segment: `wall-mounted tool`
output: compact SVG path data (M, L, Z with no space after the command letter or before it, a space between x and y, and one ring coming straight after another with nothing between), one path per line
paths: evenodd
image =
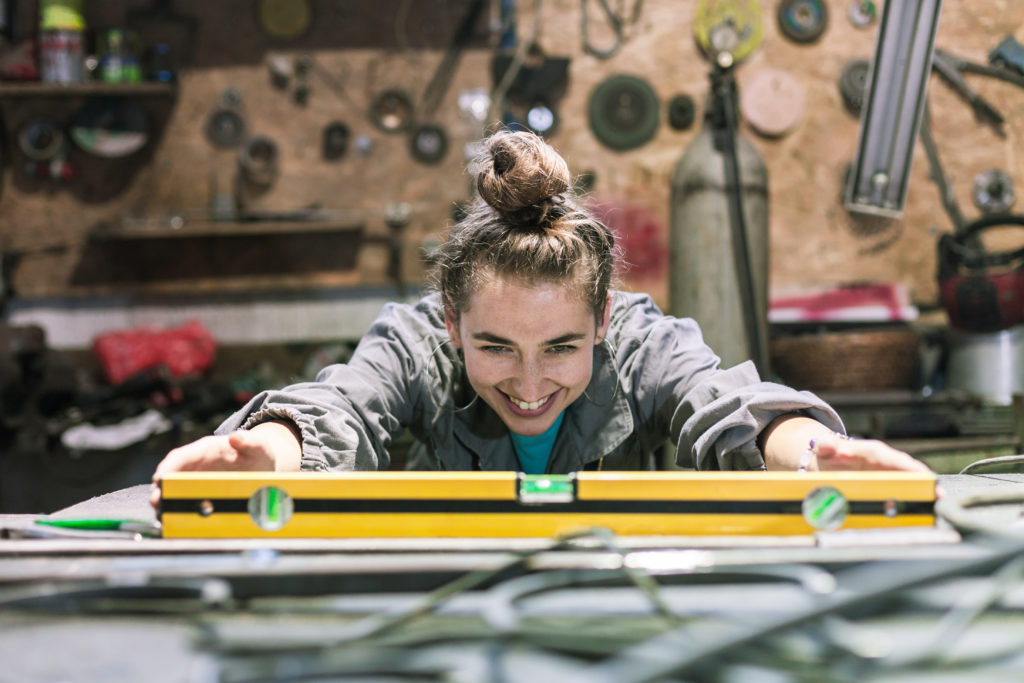
M750 77L747 81L740 99L740 108L744 118L754 131L763 136L775 138L788 134L802 119L806 105L806 89L798 79L788 72L780 69L761 69Z
M448 135L446 130L440 123L426 122L415 125L409 136L409 148L412 158L421 163L432 165L440 163L447 154L449 147Z
M309 77L312 66L312 59L309 57L299 57L295 59L295 68L296 82L292 94L293 101L296 105L304 107L308 104L308 100L311 92L311 86Z
M617 74L606 79L595 87L590 96L588 106L588 120L592 132L601 143L614 150L623 151L637 148L649 141L655 134L659 123L660 105L658 97L653 88L647 81L635 76L624 74Z
M560 120L557 104L563 98L567 88L570 59L563 57L548 57L537 47L527 48L529 55L526 60L517 60L514 55L496 54L491 60L491 74L496 94L500 95L500 89L504 86L502 120L509 126L522 125L542 136L554 135Z
M424 123L415 127L410 136L410 152L414 159L424 164L437 164L446 156L449 146L447 133L444 128L439 125L431 123Z
M204 127L204 132L209 142L218 148L234 148L239 146L245 138L247 129L246 121L241 112L242 102L241 92L233 88L227 88L221 95L221 101L218 107L211 112L207 118Z
M994 66L1014 70L1019 74L1024 75L1024 47L1016 39L1013 35L1008 35L999 45L990 52L989 57L989 62Z
M240 149L238 163L243 179L248 183L258 188L266 188L273 184L278 175L279 157L278 147L274 140L266 136L259 135L247 139Z
M584 52L601 59L609 59L617 53L623 44L626 24L635 24L639 19L643 0L635 0L627 23L626 12L623 8L622 15L616 14L611 7L608 0L597 0L601 8L609 28L615 37L609 47L596 47L590 39L588 0L581 0L581 20L580 31Z
M48 120L39 119L29 121L20 126L16 134L18 147L25 158L24 171L28 177L55 180L69 180L75 176L75 168L67 162L67 149L64 131Z
M388 88L376 93L370 103L369 114L370 121L380 130L387 133L399 133L410 129L414 119L414 104L412 98L404 89L394 88Z
M293 61L289 55L276 54L270 55L267 59L267 67L270 78L271 85L277 90L285 91L288 88L294 73Z
M58 156L64 148L65 139L63 130L49 121L43 120L30 120L19 128L17 135L18 147L28 160L39 162L47 162Z
M472 0L455 30L451 41L442 59L424 90L420 103L415 112L416 117L419 123L412 128L409 141L410 150L414 159L423 163L432 164L439 163L448 152L448 134L440 124L433 120L436 111L447 91L463 51L470 41L479 18L487 4L484 0Z
M269 56L266 62L271 84L275 89L283 92L288 90L294 79L294 87L291 92L291 96L294 103L299 106L306 106L311 92L310 75L314 62L313 57L275 54Z
M931 131L930 112L926 104L923 114L920 127L920 138L929 164L930 178L937 186L944 209L949 216L956 234L960 234L964 229L966 222L949 179L942 166L938 148Z
M325 160L334 161L341 159L345 155L351 135L348 127L345 123L338 121L333 121L324 128L322 136L322 155Z
M492 83L487 110L480 121L490 123L497 119L510 129L528 129L542 136L551 136L559 129L560 117L557 105L564 95L568 79L569 58L548 57L541 47L540 33L542 25L539 14L534 17L533 26L530 37L517 45L515 18L516 0L501 0L502 31L499 50L491 60L491 77Z
M679 94L669 99L668 106L667 116L670 127L678 131L688 130L693 124L696 116L696 105L693 98L686 94Z
M850 23L857 28L867 28L874 24L877 19L877 6L873 0L850 0L847 12L847 16Z
M865 100L867 85L867 81L870 71L870 61L866 59L854 59L846 62L842 69L838 83L840 94L846 108L852 115L859 117Z
M1000 169L988 169L978 174L974 179L972 195L975 205L986 214L992 215L1005 213L1014 205L1015 195L1012 176Z
M733 62L739 62L749 57L760 44L763 36L763 25L761 5L755 0L699 0L695 13L693 28L696 41L703 52L712 62L717 62L719 53L729 53Z
M932 63L933 69L954 88L956 92L972 106L977 120L991 126L1000 137L1006 137L1002 127L1005 120L1001 113L969 86L962 74L971 73L993 77L1024 88L1024 77L1005 68L974 63L960 58L941 48L935 48Z
M803 44L809 44L818 41L827 29L829 21L828 5L822 0L783 0L778 4L776 16L779 29L783 36L796 43Z

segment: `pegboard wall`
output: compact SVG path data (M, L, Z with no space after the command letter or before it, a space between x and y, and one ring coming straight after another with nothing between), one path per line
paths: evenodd
M190 292L388 284L396 275L409 284L423 280L422 250L442 237L456 204L471 196L465 154L485 129L467 102L494 87L490 69L497 44L497 2L485 1L482 15L469 26L457 59L449 47L472 2L431 0L308 0L307 24L297 38L274 36L259 22L259 10L281 2L177 0L172 12L194 20L194 40L172 96L145 104L152 111L152 142L130 164L89 170L92 176L57 182L27 182L13 161L5 164L0 213L3 252L14 256L13 285L18 297L71 296L115 292ZM623 275L626 287L648 290L667 306L669 202L672 171L700 125L710 66L693 39L697 0L608 0L622 27L619 48L607 59L584 50L582 10L587 9L586 36L599 53L617 42L598 0L519 0L516 24L519 40L534 40L543 56L568 58L568 81L556 104L560 122L550 138L574 172L593 179L592 197L618 217L632 268ZM828 0L829 24L823 36L814 43L795 43L781 35L776 20L777 1L760 1L763 35L760 45L735 69L741 96L772 69L790 76L790 89L766 95L748 111L778 108L797 116L787 133L770 138L742 126L769 168L771 288L873 281L905 283L920 305L936 303L935 248L939 234L952 230L920 145L915 153L905 214L901 220L869 221L850 215L842 206L844 174L855 150L859 121L845 108L837 83L847 61L872 56L877 24L857 29L848 18L850 0ZM228 89L237 94L248 132L272 138L278 149L278 172L271 186L244 195L241 211L286 214L314 208L330 215L339 229L322 231L322 242L299 225L295 240L227 222L206 237L151 240L148 256L161 264L140 269L138 255L97 238L128 223L171 226L174 217L215 213L226 195L237 196L238 149L213 147L203 129ZM966 79L1006 118L1002 136L976 119L970 106L935 75L928 86L933 130L947 174L967 218L979 216L970 192L977 173L998 167L1024 187L1024 88L970 74ZM588 101L595 88L615 74L638 76L650 84L659 101L658 125L650 141L627 151L612 150L598 141L588 124ZM1024 4L1017 0L945 0L936 45L982 64L1007 35L1024 39ZM448 152L438 163L420 163L410 155L408 134L383 132L367 115L371 99L388 87L407 92L418 108L439 95L429 117L448 132ZM39 110L66 121L79 100L4 96L0 88L8 152L19 122ZM123 25L151 4L86 0L86 20L93 30ZM681 93L696 101L697 124L678 131L667 122L668 101ZM321 151L324 127L336 120L349 129L349 144L340 159L325 159ZM269 65L293 66L307 59L305 103L296 102L297 73L273 81ZM123 179L113 190L98 181L108 173ZM447 65L451 79L440 92L436 75ZM396 234L393 217L407 210L408 218Z

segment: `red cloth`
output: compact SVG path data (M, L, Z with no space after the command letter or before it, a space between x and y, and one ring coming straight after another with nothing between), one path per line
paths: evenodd
M96 337L93 343L93 351L100 362L107 380L113 384L118 384L143 371L164 366L172 376L178 377L191 374L201 374L212 366L216 353L216 341L200 322L193 320L179 327L163 330L156 330L147 328L109 332Z

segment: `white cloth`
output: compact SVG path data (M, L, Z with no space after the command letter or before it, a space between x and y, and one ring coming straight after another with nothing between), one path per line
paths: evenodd
M61 442L65 447L75 450L117 450L142 441L153 435L169 431L173 425L165 416L156 410L150 409L135 417L128 418L117 424L98 426L88 423L77 425L64 431L61 436Z

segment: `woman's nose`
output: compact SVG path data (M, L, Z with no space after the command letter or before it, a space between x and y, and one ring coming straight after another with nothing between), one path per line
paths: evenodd
M526 358L520 362L517 380L518 385L517 390L520 395L519 398L530 401L541 398L541 394L543 379L543 370L542 365L538 360Z

